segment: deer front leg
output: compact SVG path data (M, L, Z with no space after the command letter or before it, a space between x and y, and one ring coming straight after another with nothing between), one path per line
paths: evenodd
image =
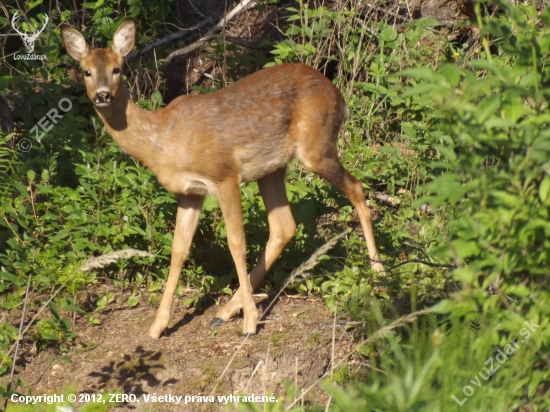
M280 255L288 243L294 236L296 232L296 225L291 210L286 193L284 177L285 173L285 167L264 177L258 181L261 194L266 208L269 226L270 236L264 252L261 256L257 265L250 274L250 283L253 290L257 289L264 277L266 273ZM211 322L209 326L216 326L228 321L242 308L242 288L239 288L228 303L222 307Z
M246 248L239 183L235 180L229 179L218 186L218 198L225 221L227 233L228 245L236 266L240 286L242 305L244 314L243 335L256 334L256 328L259 315L258 310L252 298L252 291L246 265Z
M195 195L180 195L178 198L178 207L176 220L176 224L172 246L170 269L163 296L154 321L149 330L149 336L157 340L162 333L168 326L170 321L172 304L174 295L181 272L183 264L189 253L194 234L196 230L201 212L204 197Z

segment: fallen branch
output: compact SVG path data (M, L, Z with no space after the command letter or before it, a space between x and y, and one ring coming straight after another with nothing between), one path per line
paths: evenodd
M179 39L189 34L189 32L197 30L202 28L211 22L212 20L211 18L207 18L199 23L193 28L185 29L175 33L173 33L146 46L140 50L131 53L126 57L126 61L130 61L143 54L148 52L153 49L165 44Z
M392 206L396 206L400 205L401 201L400 197L393 196L380 192L373 192L375 199L390 205ZM433 215L434 213L431 207L427 204L422 204L419 208L420 211L428 215ZM367 200L367 204L369 207L371 206L369 200Z
M100 256L88 258L81 266L80 270L87 272L96 269L102 268L121 259L128 259L134 257L149 257L154 258L155 256L151 253L139 250L129 248L104 254Z
M199 70L194 68L193 71L193 72L197 73L202 76L203 76L212 80L215 80L215 78L211 75L207 73L202 70Z
M379 192L374 192L374 195L376 199L389 204L395 206L399 205L401 201L398 197L392 196Z
M258 50L262 50L266 51L270 50L271 46L270 44L258 45L257 42L250 41L251 37L245 37L247 38L228 36L216 35L215 38L222 38L226 41L240 46L252 49Z
M458 266L447 264L439 264L426 261L424 260L415 259L411 260L407 260L390 267L388 270L390 271L407 264L416 263L422 264L430 267L437 268L452 269L456 269L457 267Z
M210 18L202 21L192 28L182 30L171 34L150 44L139 50L131 53L126 57L126 61L130 61L156 48L173 41L178 40L194 31L201 29L213 20ZM235 37L226 35L225 40L232 43L248 48L260 50L266 50L270 48L267 46L259 46L252 42L248 41L248 38ZM203 43L213 38L218 38L223 37L218 34L207 35L201 37L199 41L203 40ZM188 53L187 51L182 54ZM194 42L191 46L194 46ZM248 6L252 7L253 5Z
M225 16L203 36L198 40L192 44L185 47L177 50L171 53L167 56L166 61L169 61L178 56L184 55L189 53L195 50L200 47L206 42L216 36L216 32L222 29L226 24L228 22L241 12L248 9L256 6L256 2L253 0L243 0Z

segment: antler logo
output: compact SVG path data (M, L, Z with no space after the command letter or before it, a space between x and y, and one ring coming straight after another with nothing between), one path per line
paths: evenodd
M36 41L39 35L45 28L49 20L48 16L45 14L45 21L41 29L35 29L31 35L25 32L19 30L20 26L18 25L18 21L19 17L17 11L13 16L11 22L12 26L17 33L21 36L24 42L26 50L27 50L28 54L32 54L34 50L35 41Z

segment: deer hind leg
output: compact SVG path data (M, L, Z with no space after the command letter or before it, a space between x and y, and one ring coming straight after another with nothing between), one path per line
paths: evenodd
M252 290L246 265L246 248L241 201L239 183L236 179L228 179L218 185L218 191L217 195L226 225L228 245L232 256L235 263L239 281L243 311L244 312L243 333L245 335L255 334L259 313L252 297Z
M268 217L270 235L265 250L262 254L257 265L252 271L250 275L250 282L252 290L256 289L263 279L266 273L275 261L280 255L290 240L294 237L296 230L296 225L292 215L286 194L284 178L285 173L285 169L283 168L266 176L258 181L261 194L267 211ZM215 326L227 321L237 314L237 313L243 306L243 300L242 287L240 287L228 303L221 308L210 324L211 326Z
M343 192L349 199L357 211L364 233L371 262L372 269L378 272L386 272L380 260L380 256L376 246L373 229L371 211L366 202L361 182L353 176L343 167L338 158L336 150L336 145L331 143L324 151L304 151L300 153L299 157L306 167L323 178Z
M189 253L194 234L197 227L202 208L203 196L191 195L178 197L178 207L172 248L170 269L163 296L154 321L149 330L149 336L157 340L164 330L169 324L173 299L183 264Z

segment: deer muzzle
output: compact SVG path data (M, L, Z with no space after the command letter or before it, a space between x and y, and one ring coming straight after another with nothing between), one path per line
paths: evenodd
M93 99L94 102L96 106L101 107L105 107L110 105L112 101L112 94L108 91L97 91Z

